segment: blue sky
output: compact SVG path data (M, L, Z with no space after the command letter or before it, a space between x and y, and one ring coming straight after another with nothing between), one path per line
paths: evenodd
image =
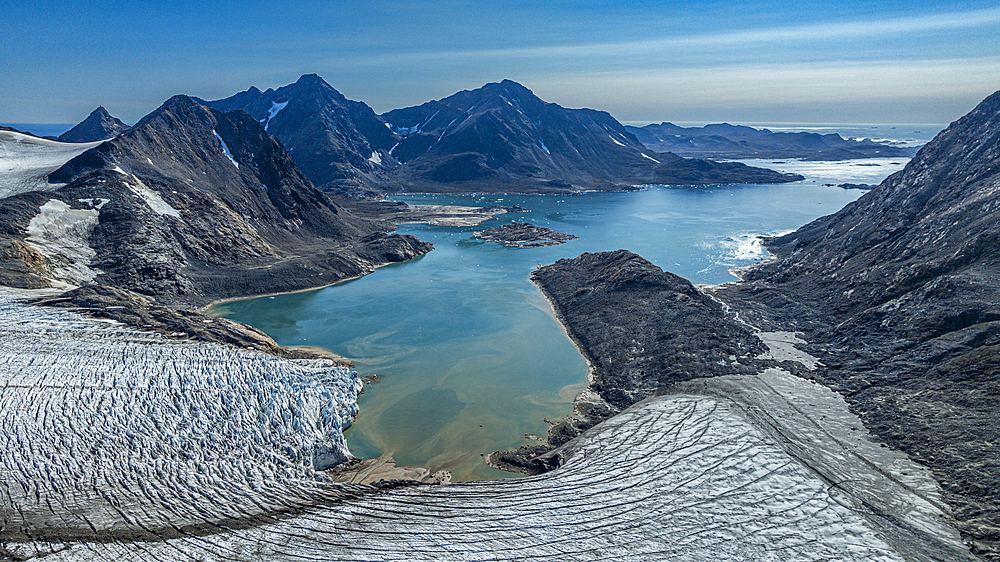
M80 120L99 104L127 122L133 122L178 92L216 100L255 85L263 89L293 82L303 73L316 72L348 97L366 102L378 112L413 105L508 77L522 83L542 98L569 107L605 109L623 122L854 123L946 123L960 116L1000 86L1000 2L939 1L733 2L640 1L456 2L226 2L152 1L140 4L111 1L7 2L0 27L0 123L71 123Z

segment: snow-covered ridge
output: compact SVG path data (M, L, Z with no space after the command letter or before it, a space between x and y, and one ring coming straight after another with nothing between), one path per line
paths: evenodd
M51 184L47 182L48 175L76 156L99 144L103 141L88 143L63 143L8 131L0 131L0 199L31 191L51 191L61 187L65 184Z
M0 290L0 455L0 527L0 533L62 527L71 535L97 531L128 532L244 517L316 502L316 496L336 492L315 472L350 457L342 433L357 413L356 397L362 385L355 373L322 360L292 361L222 345L174 340L58 310L26 305L6 290Z

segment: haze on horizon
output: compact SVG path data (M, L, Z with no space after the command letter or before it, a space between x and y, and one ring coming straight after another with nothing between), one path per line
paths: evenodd
M622 122L845 123L948 123L1000 87L1000 2L843 0L807 3L764 0L748 2L616 2L576 1L491 3L482 1L393 3L381 0L343 5L312 1L282 4L249 1L238 6L187 1L131 4L87 0L54 4L30 1L8 5L0 35L3 86L0 90L0 123L76 123L99 104L131 124L178 92L214 100L251 87L279 87L313 71L351 99L364 101L379 113L428 101L505 78L519 81L543 99L568 106L606 110Z

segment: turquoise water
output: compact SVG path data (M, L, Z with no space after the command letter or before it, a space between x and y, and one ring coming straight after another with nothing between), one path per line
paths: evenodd
M363 278L320 290L226 303L215 307L213 312L260 328L284 345L316 345L354 359L361 375L380 374L380 382L367 387L360 399L361 413L347 435L352 452L363 459L390 452L400 464L419 464L452 471L457 481L509 476L482 464L480 455L529 443L526 434L545 436L546 422L569 414L572 398L585 386L587 365L551 313L551 307L528 278L534 267L583 253L626 248L693 282L713 284L735 280L728 270L767 257L755 236L790 231L815 218L837 211L863 192L830 187L826 183L876 183L906 162L895 160L831 163L784 162L772 166L806 174L807 181L780 185L673 188L660 186L629 193L591 193L572 196L402 196L407 202L476 205L498 204L528 207L532 212L509 214L474 228L413 225L398 230L434 243L435 251L409 262L385 267ZM581 237L560 246L518 249L472 238L472 231L513 221L526 221Z

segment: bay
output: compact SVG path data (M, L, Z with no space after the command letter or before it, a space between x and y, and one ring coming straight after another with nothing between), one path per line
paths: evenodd
M787 232L843 207L864 193L835 187L839 183L876 183L906 163L906 158L838 162L762 161L754 163L804 174L808 179L790 184L682 187L650 186L638 191L557 196L501 195L477 196L408 195L397 198L406 202L467 205L519 205L531 212L505 214L478 227L405 226L398 231L434 243L435 251L409 262L384 267L365 277L320 290L224 303L211 312L260 328L283 345L315 345L354 359L360 375L379 375L379 383L367 387L360 399L361 412L347 435L352 452L363 459L390 453L398 463L450 470L458 481L514 476L485 466L481 455L534 442L525 435L545 436L547 423L569 414L573 397L586 385L587 365L556 319L547 301L529 279L533 267L588 252L627 249L695 283L714 284L736 280L729 270L768 257L757 236ZM561 246L520 249L472 238L473 231L515 221L532 223L580 237Z

